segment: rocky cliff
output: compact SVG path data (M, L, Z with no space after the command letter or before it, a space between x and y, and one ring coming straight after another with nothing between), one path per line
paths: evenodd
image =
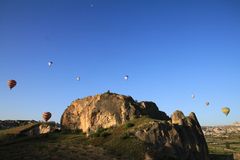
M140 119L140 123L129 130L127 134L135 137L144 143L146 147L143 159L148 160L170 159L189 160L208 160L208 148L200 125L195 114L191 112L189 116L185 116L181 111L177 111L172 114L171 118L167 116L164 112L158 110L158 108L154 102L135 102L132 97L107 92L103 94L88 97L74 101L64 112L61 119L62 130L81 130L88 133L96 131L99 128L120 127L132 120ZM142 121L140 117L148 117L146 121Z

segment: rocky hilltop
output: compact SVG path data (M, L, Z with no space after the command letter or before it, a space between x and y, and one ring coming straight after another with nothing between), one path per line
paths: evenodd
M171 118L161 111L159 111L155 103L143 101L141 102L134 101L132 97L108 92L106 93L75 100L64 112L61 118L61 122L62 130L81 130L86 133L96 132L100 128L116 128L128 124L129 121L137 121L136 125L128 131L128 135L134 137L142 142L145 146L143 157L140 159L151 160L168 159L191 160L208 160L208 148L200 125L195 114L191 112L189 116L185 116L181 111L175 111L171 116ZM148 120L143 120L143 117L147 117ZM131 145L130 143L125 145Z

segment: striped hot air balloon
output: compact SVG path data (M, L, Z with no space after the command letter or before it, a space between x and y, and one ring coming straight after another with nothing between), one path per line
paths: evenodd
M11 89L15 87L17 83L15 80L8 80L8 87Z
M51 113L49 112L43 112L42 114L42 118L47 122L51 117Z

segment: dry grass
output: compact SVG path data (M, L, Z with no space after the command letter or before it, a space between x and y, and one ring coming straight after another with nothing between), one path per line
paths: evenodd
M0 133L0 139L3 141L0 141L0 160L10 160L14 159L19 160L26 159L33 159L37 160L48 159L57 160L68 159L77 160L81 159L88 160L100 159L109 160L117 159L134 160L143 159L146 147L145 144L133 136L129 136L123 140L122 136L125 134L131 132L143 122L151 121L147 118L142 118L131 121L134 126L128 128L124 125L117 127L108 129L103 131L98 134L101 136L92 136L87 138L84 134L80 133L66 133L62 132L43 135L35 137L21 137L15 136L20 132L36 124L29 125L11 129L7 130L2 130ZM9 135L14 138L9 139Z

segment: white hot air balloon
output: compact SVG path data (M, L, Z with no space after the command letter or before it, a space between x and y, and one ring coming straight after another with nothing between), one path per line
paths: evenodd
M125 75L124 78L124 80L128 80L129 76L127 75Z
M53 63L52 61L49 61L48 64L49 67L51 67Z
M79 75L78 77L77 75L76 80L79 81L80 79Z
M195 95L193 93L192 95L192 99L195 99Z

